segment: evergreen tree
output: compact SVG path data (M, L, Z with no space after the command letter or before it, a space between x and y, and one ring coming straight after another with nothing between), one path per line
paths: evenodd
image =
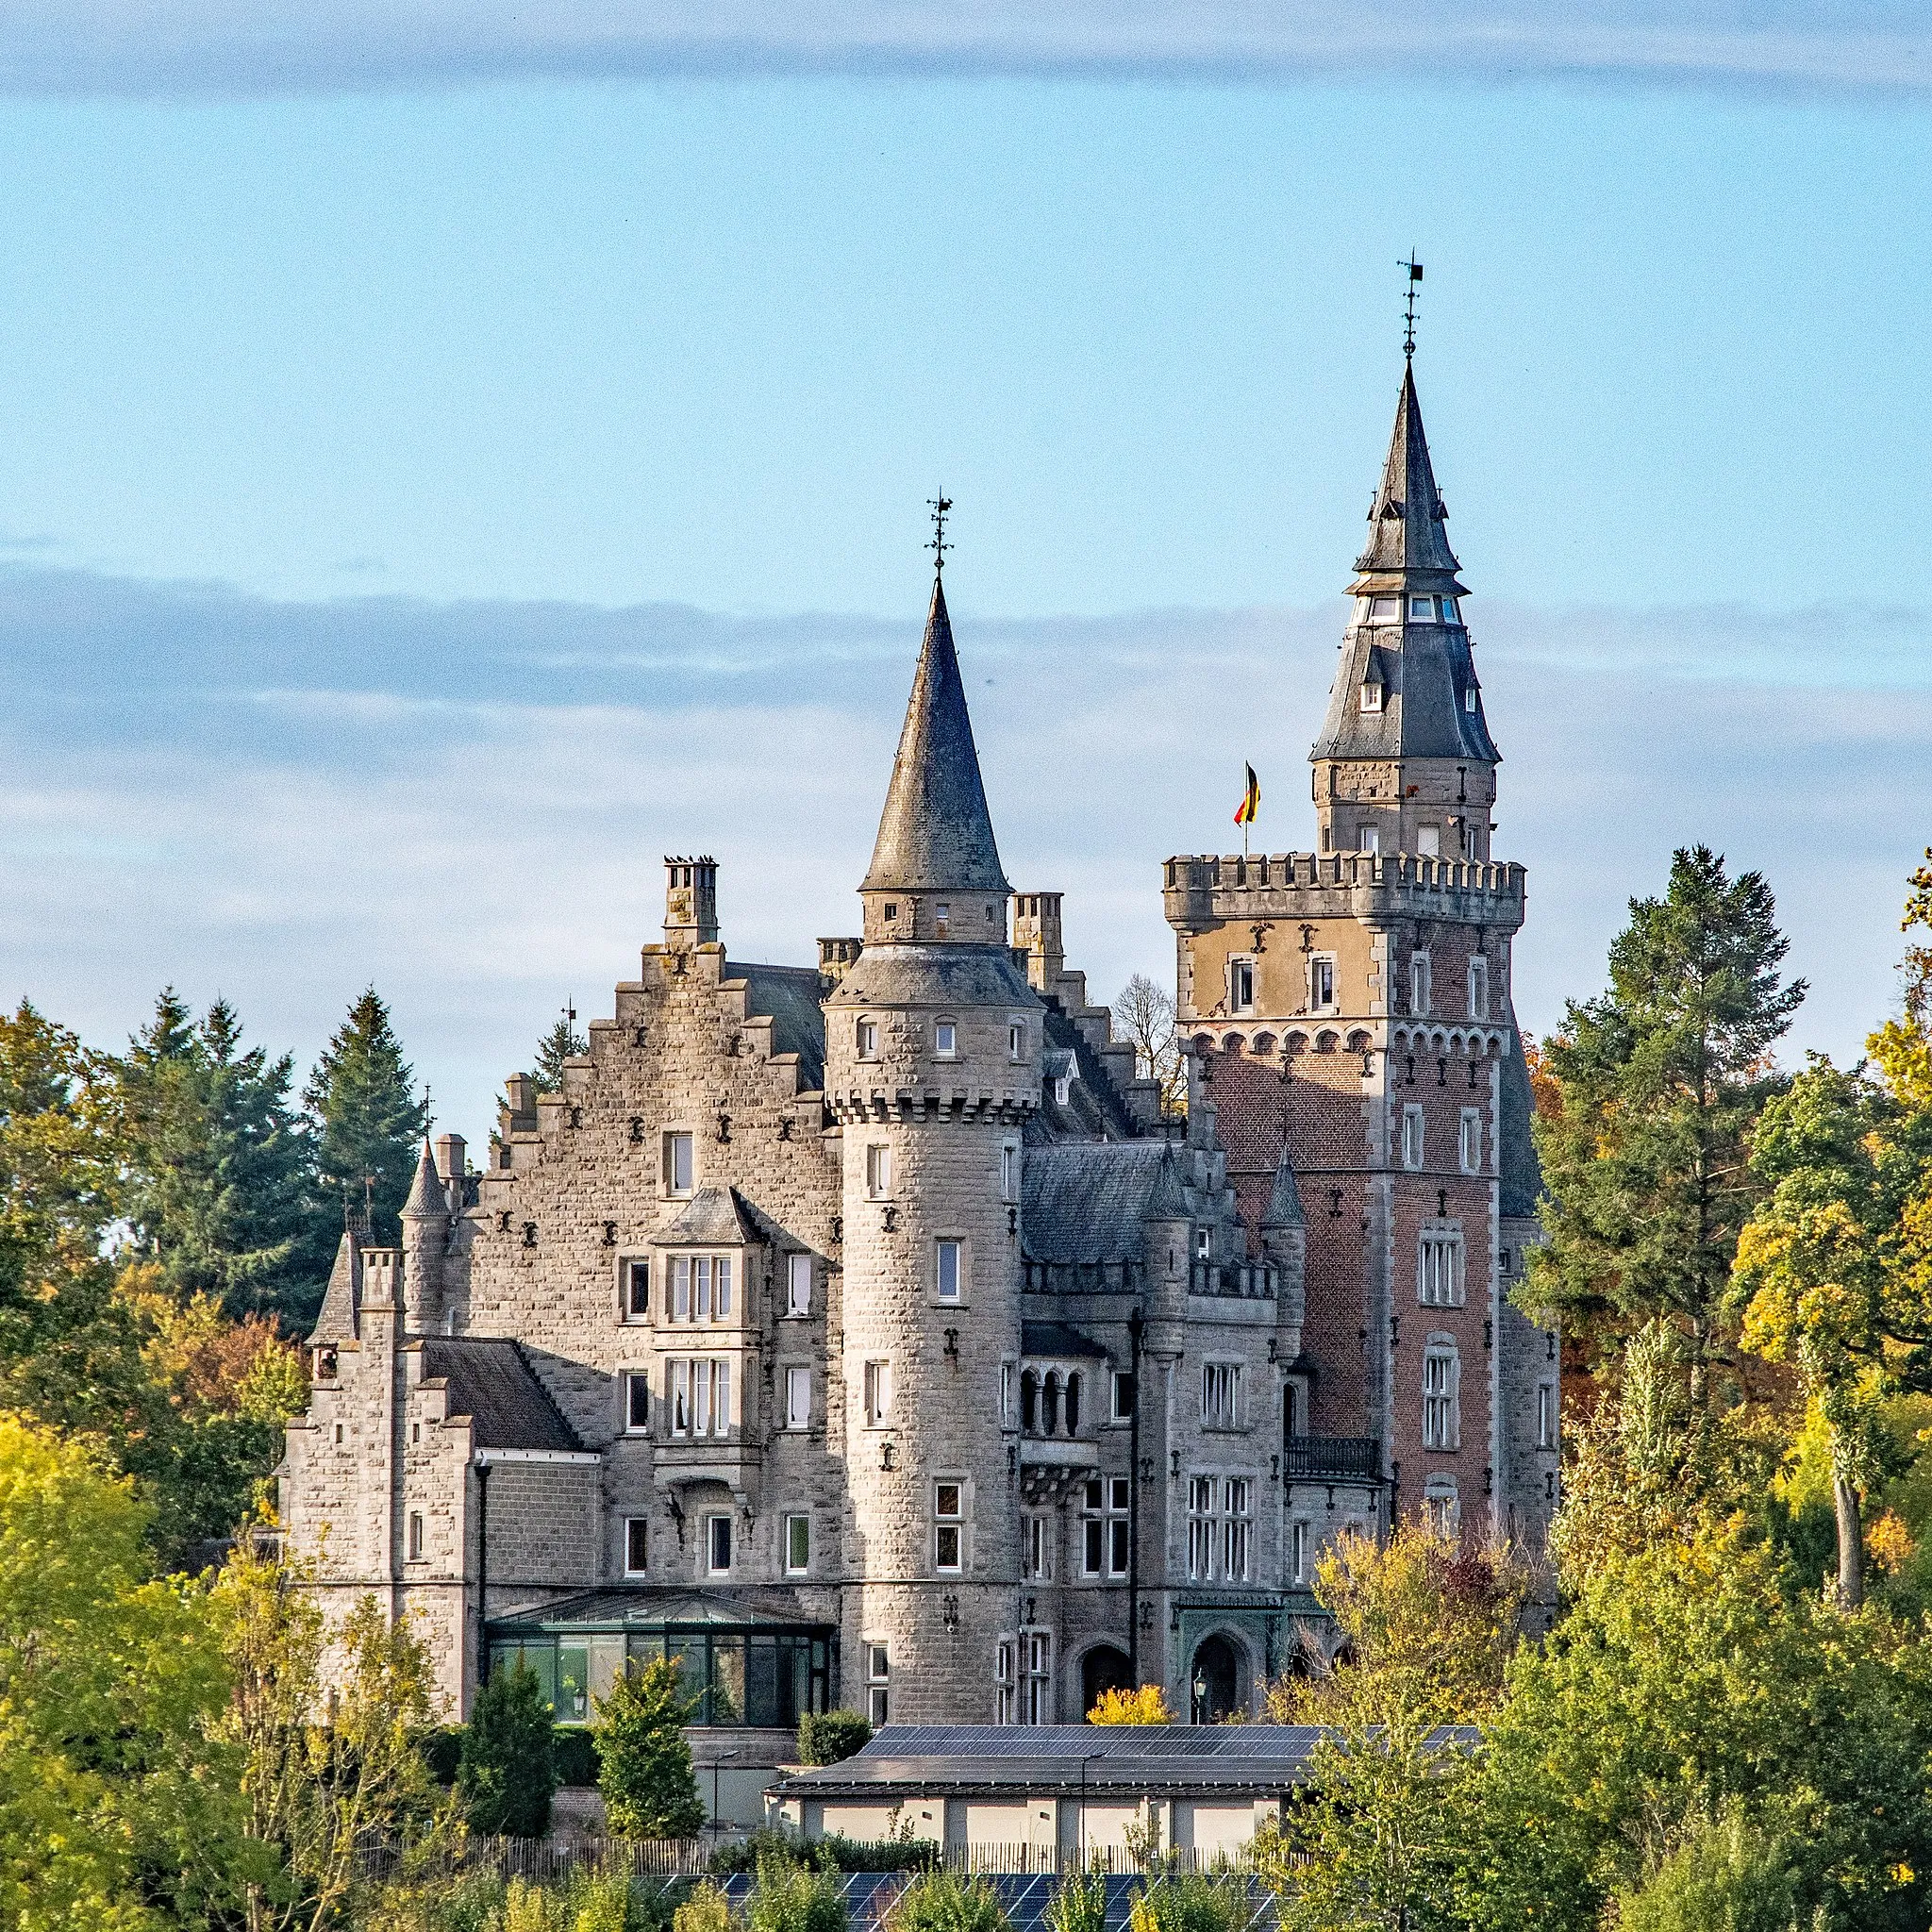
M608 1696L596 1700L599 1783L613 1833L628 1838L690 1838L705 1824L705 1807L696 1787L691 1749L683 1729L691 1715L691 1701L679 1690L679 1664L661 1657L619 1679Z
M512 1669L498 1668L478 1692L462 1737L457 1781L473 1831L491 1837L542 1838L547 1832L558 1778L555 1726L535 1673L520 1657Z
M1630 902L1630 922L1608 950L1609 989L1595 1000L1569 1004L1562 1034L1544 1042L1544 1059L1557 1090L1558 1112L1537 1118L1534 1130L1547 1192L1542 1210L1548 1244L1535 1251L1522 1300L1533 1312L1559 1312L1595 1324L1605 1344L1650 1318L1664 1317L1684 1334L1693 1402L1706 1406L1710 1365L1725 1354L1725 1302L1739 1232L1763 1189L1747 1166L1748 1140L1762 1106L1783 1085L1769 1057L1807 989L1779 980L1788 942L1774 923L1774 897L1758 873L1727 877L1722 857L1701 846L1675 852L1665 896Z
M303 1097L315 1124L318 1166L325 1192L342 1196L358 1211L368 1192L373 1240L392 1244L399 1239L401 1208L406 1201L429 1118L427 1101L414 1096L412 1073L392 1028L388 1008L372 985L358 998L324 1052Z
M292 1058L242 1045L242 1028L233 1007L219 997L197 1025L171 987L158 998L154 1019L132 1041L121 1070L128 1165L126 1210L137 1254L160 1265L162 1285L179 1299L209 1293L230 1313L276 1311L301 1325L318 1304L328 1262L314 1211L311 1148L306 1127L291 1104Z
M564 1061L588 1052L588 1042L573 1027L574 1013L567 1009L544 1034L538 1044L535 1064L531 1076L540 1093L556 1093L562 1090Z

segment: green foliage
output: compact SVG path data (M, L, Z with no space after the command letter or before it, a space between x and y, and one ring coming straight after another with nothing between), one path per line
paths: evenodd
M482 1835L541 1838L547 1832L557 1779L553 1721L535 1673L519 1658L512 1670L498 1669L477 1693L463 1736L456 1783L473 1830Z
M598 1785L599 1768L595 1733L589 1729L574 1725L558 1725L554 1730L555 1762L558 1788L593 1789Z
M891 1908L884 1932L1010 1932L1010 1924L996 1889L984 1876L937 1870L916 1876Z
M125 1178L122 1202L136 1256L158 1263L160 1285L177 1300L211 1294L230 1316L275 1310L305 1327L318 1307L328 1266L325 1222L317 1216L308 1130L291 1107L292 1058L242 1045L242 1024L232 1007L219 998L197 1024L170 987L159 995L153 1020L133 1041L118 1070Z
M701 1884L675 1910L672 1932L732 1932L732 1921L728 1903L722 1890L708 1880Z
M588 1041L575 1030L570 1016L560 1016L540 1040L531 1076L539 1093L555 1093L562 1091L564 1062L588 1052Z
M691 1716L691 1702L679 1689L680 1672L675 1661L660 1657L619 1678L608 1695L595 1701L599 1783L613 1834L632 1838L690 1838L702 1829L707 1813L693 1775L691 1749L682 1728Z
M845 1873L924 1872L938 1869L941 1850L937 1840L907 1837L879 1841L857 1840L837 1833L825 1833L808 1846L785 1831L760 1828L737 1840L719 1844L708 1858L711 1874L722 1877L756 1870L758 1858L770 1850L796 1859L808 1856L816 1863Z
M836 1877L829 1871L806 1864L783 1850L767 1843L757 1858L754 1885L744 1908L745 1932L846 1932L847 1913Z
M1697 1819L1676 1845L1637 1887L1619 1890L1616 1905L1617 1932L1801 1932L1796 1881L1782 1839L1748 1822L1740 1806L1729 1805L1718 1816Z
M370 1181L373 1239L393 1244L399 1238L400 1211L408 1194L429 1118L426 1100L415 1097L412 1069L405 1060L387 1007L372 985L355 1002L321 1057L302 1097L317 1124L317 1162L323 1186L360 1208Z
M248 1867L235 1755L208 1736L228 1692L227 1674L201 1591L146 1580L145 1511L125 1479L111 1476L88 1451L14 1415L0 1415L0 1924L60 1932L201 1924L230 1902Z
M841 1709L808 1713L800 1720L797 1742L799 1760L805 1766L824 1766L842 1761L865 1747L874 1736L871 1724L863 1714L857 1711Z
M1803 981L1782 984L1779 971L1789 944L1774 924L1774 898L1757 873L1728 878L1721 857L1699 845L1674 854L1665 896L1630 902L1630 922L1609 948L1609 990L1593 1001L1569 1003L1562 1033L1545 1043L1543 1058L1561 1103L1557 1114L1538 1117L1534 1132L1547 1191L1542 1213L1548 1242L1531 1250L1530 1274L1518 1297L1532 1313L1557 1312L1601 1329L1607 1344L1641 1323L1662 1318L1684 1335L1692 1402L1704 1407L1711 1365L1724 1355L1728 1283L1739 1233L1763 1189L1745 1163L1749 1135L1762 1105L1781 1085L1768 1057L1807 991Z
M1130 1932L1243 1932L1250 1915L1245 1880L1227 1874L1169 1873L1139 1888L1128 1904Z
M1106 1932L1107 1886L1102 1870L1096 1865L1087 1872L1071 1871L1063 1874L1049 1901L1043 1918L1047 1932Z

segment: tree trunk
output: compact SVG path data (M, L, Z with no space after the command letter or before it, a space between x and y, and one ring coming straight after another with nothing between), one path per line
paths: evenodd
M1840 1607L1846 1609L1857 1609L1864 1601L1861 1508L1856 1488L1844 1475L1834 1474L1834 1498L1837 1524L1839 1565L1837 1594Z

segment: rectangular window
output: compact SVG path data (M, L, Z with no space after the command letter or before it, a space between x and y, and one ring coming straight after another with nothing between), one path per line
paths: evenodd
M940 902L935 905L934 915L938 936L944 939L950 917L950 902Z
M1237 1364L1209 1362L1203 1367L1202 1422L1205 1427L1232 1428L1240 1425L1241 1366Z
M1357 850L1361 853L1374 854L1379 851L1379 829L1375 824L1364 824L1357 830Z
M1128 1521L1122 1519L1108 1523L1109 1541L1109 1574L1117 1578L1126 1576L1129 1565L1130 1532Z
M809 1427L811 1406L811 1371L809 1366L789 1366L786 1371L786 1428L792 1430L802 1430Z
M625 1569L627 1575L644 1574L648 1568L648 1520L642 1517L633 1517L625 1519Z
M889 1693L890 1663L888 1646L882 1643L871 1643L866 1646L867 1659L867 1698L868 1719L875 1730L889 1722Z
M957 1482L937 1482L934 1486L934 1565L938 1571L958 1574L963 1567L963 1486Z
M1335 1006L1335 961L1331 957L1316 956L1309 960L1310 1004L1315 1008L1329 1008Z
M1249 1478L1229 1476L1223 1485L1225 1518L1223 1532L1223 1576L1228 1582L1242 1582L1248 1578L1251 1534L1249 1518L1252 1484Z
M1421 856L1439 857L1441 852L1441 826L1436 824L1424 824L1417 828L1417 850Z
M1424 1512L1429 1528L1437 1536L1453 1539L1457 1535L1459 1528L1459 1497L1453 1478L1432 1478L1424 1493Z
M1418 1300L1424 1307L1462 1307L1465 1297L1463 1246L1459 1230L1424 1232L1419 1242Z
M708 1572L714 1575L729 1574L732 1565L733 1519L727 1514L716 1514L706 1518L706 1548Z
M962 1295L962 1244L958 1240L941 1239L936 1242L936 1284L938 1299L943 1302L958 1302Z
M1370 623L1393 623L1401 621L1401 599L1392 595L1377 595L1370 600Z
M1135 1404L1135 1377L1130 1372L1113 1372L1111 1378L1111 1419L1118 1424L1131 1421Z
M1051 1519L1043 1516L1030 1516L1023 1519L1023 1557L1025 1575L1031 1580L1052 1580L1052 1544Z
M866 1148L866 1181L868 1196L873 1199L885 1198L891 1192L891 1146L874 1143Z
M730 1319L733 1309L733 1269L731 1259L725 1256L713 1258L714 1295L713 1302L715 1319L722 1321Z
M1433 621L1435 613L1433 598L1424 595L1413 595L1408 600L1410 621L1428 623Z
M1052 1639L1049 1633L1029 1631L1022 1633L1020 1642L1023 1677L1021 1688L1021 1723L1031 1725L1046 1725L1054 1722L1052 1691Z
M1431 1350L1424 1357L1423 1433L1424 1449L1446 1451L1457 1449L1459 1438L1457 1358L1453 1352L1446 1350Z
M691 1320L691 1260L689 1257L680 1256L673 1257L671 1265L671 1318L673 1322L682 1323Z
M693 1136L689 1133L672 1133L664 1136L664 1182L667 1191L674 1195L689 1194L693 1190Z
M891 1366L889 1360L874 1360L866 1362L864 1373L864 1405L868 1424L874 1426L884 1424L891 1413L892 1390Z
M1000 1155L1000 1199L1004 1204L1017 1203L1020 1197L1020 1146L1013 1141L1002 1144Z
M870 1020L860 1020L857 1025L857 1052L861 1060L877 1058L878 1047L878 1031L876 1023Z
M724 1438L731 1427L730 1363L726 1360L702 1359L675 1359L668 1364L669 1398L672 1411L671 1435Z
M625 1375L625 1430L636 1435L647 1431L650 1419L650 1407L648 1375L642 1372L629 1372Z
M951 1021L939 1021L935 1026L935 1053L938 1058L951 1058L957 1056L957 1024Z
M1470 1017L1477 1019L1487 1019L1489 1011L1488 963L1484 958L1476 957L1470 959L1468 967L1468 1006Z
M1237 1012L1246 1012L1253 1008L1255 998L1255 967L1252 959L1239 958L1229 961L1230 1010Z
M1537 1424L1539 1448L1549 1449L1557 1447L1557 1409L1556 1386L1545 1383L1539 1385L1537 1394Z
M1002 1361L1000 1374L1000 1416L1003 1423L1010 1422L1012 1414L1012 1394L1015 1365L1009 1360Z
M1419 953L1412 955L1410 964L1410 1011L1416 1015L1426 1015L1431 1009L1431 962L1428 954Z
M677 1255L670 1259L670 1319L675 1323L728 1320L733 1307L733 1266L729 1257Z
M1214 1514L1218 1489L1217 1478L1210 1476L1192 1476L1189 1484L1189 1574L1191 1580L1203 1581L1212 1578L1215 1537Z
M1015 1062L1024 1061L1026 1057L1026 1028L1024 1023L1011 1022L1008 1027L1008 1044L1009 1059Z
M1365 713L1378 713L1383 708L1383 688L1382 683L1372 681L1359 686L1359 709Z
M813 1261L809 1254L792 1254L788 1259L787 1313L794 1318L810 1316L812 1305Z
M791 1514L785 1518L785 1565L788 1574L801 1574L807 1573L810 1565L810 1517L806 1514Z
M1424 1158L1424 1118L1423 1107L1417 1105L1408 1105L1404 1108L1402 1123L1402 1165L1406 1170L1416 1171L1423 1168Z
M408 1560L420 1561L424 1559L425 1536L424 1513L420 1511L411 1511L408 1516Z
M675 1436L688 1436L691 1432L691 1364L690 1360L678 1359L670 1362L667 1367L669 1381L669 1398L671 1409L671 1433Z
M1465 1108L1461 1111L1458 1148L1460 1170L1466 1174L1481 1173L1482 1160L1483 1119L1479 1109Z
M640 1321L647 1319L650 1311L649 1302L650 1265L648 1259L634 1259L625 1263L625 1320Z
M1306 1585L1308 1579L1309 1524L1298 1520L1291 1525L1290 1563L1290 1582L1298 1585Z
M1476 712L1478 708L1478 698L1477 688L1473 685L1464 690L1464 708L1466 711L1473 714Z
M1101 1575L1105 1569L1106 1523L1095 1518L1083 1524L1083 1553L1082 1574L1090 1578Z

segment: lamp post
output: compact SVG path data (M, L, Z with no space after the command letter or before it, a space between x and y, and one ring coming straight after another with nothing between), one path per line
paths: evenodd
M1087 1812L1088 1765L1106 1757L1105 1751L1093 1751L1083 1756L1080 1766L1081 1778L1079 1807L1079 1822L1077 1839L1077 1853L1080 1869L1084 1872L1087 1862Z
M713 1759L713 1808L711 1826L714 1834L722 1834L724 1824L721 1814L720 1789L721 1768L723 1761L736 1758L741 1754L738 1748L718 1753Z

